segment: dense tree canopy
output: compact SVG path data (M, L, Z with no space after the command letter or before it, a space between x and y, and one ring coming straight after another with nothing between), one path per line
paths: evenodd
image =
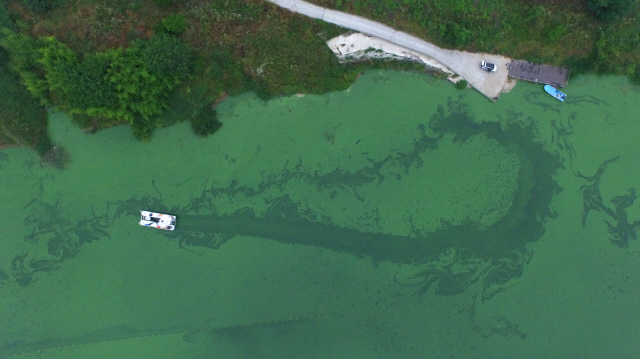
M178 81L189 74L191 70L192 57L191 51L187 45L178 38L164 34L158 34L145 43L141 43L141 58L145 63L150 72L166 78L168 80Z
M7 64L15 73L19 74L32 95L45 103L54 103L69 113L81 119L85 116L113 121L126 121L132 125L132 130L138 139L148 140L154 128L160 126L157 116L170 107L167 102L170 92L188 76L191 70L193 56L188 46L178 38L164 34L156 35L148 41L138 41L132 46L126 49L120 48L84 55L84 59L80 60L74 51L65 44L54 37L36 38L11 32L5 29L0 44L11 55Z
M27 90L20 82L19 78L14 72L10 70L8 65L9 57L7 53L4 49L0 48L0 145L13 144L26 146L34 148L41 154L47 152L52 146L46 130L46 113L43 107L39 104L38 100L32 97Z
M600 19L607 22L612 22L619 19L624 16L628 15L638 4L637 0L587 0L589 7L596 15Z
M171 14L162 21L164 29L170 33L179 34L183 33L187 26L187 24L185 16L181 14Z

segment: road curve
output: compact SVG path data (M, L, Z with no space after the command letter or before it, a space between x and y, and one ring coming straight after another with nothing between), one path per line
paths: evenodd
M276 5L294 12L331 23L342 27L386 40L392 43L423 54L438 61L463 78L472 86L486 96L495 101L499 96L508 81L508 72L507 65L511 60L500 55L480 54L443 49L412 35L394 29L381 23L358 16L322 7L300 0L266 0ZM494 73L489 73L479 68L481 59L498 64L498 71Z

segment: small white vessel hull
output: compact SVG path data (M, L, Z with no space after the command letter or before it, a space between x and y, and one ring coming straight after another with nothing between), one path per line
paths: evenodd
M141 226L150 227L166 230L174 230L176 223L176 216L154 212L148 211L141 211L141 218L139 223Z

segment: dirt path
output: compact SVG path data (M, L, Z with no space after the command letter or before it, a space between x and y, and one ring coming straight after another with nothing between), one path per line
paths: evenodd
M461 77L468 81L470 85L489 98L495 101L499 97L500 93L509 91L515 84L514 80L509 81L507 65L511 60L503 56L478 53L472 53L443 49L409 34L399 31L380 23L361 17L322 7L300 0L267 0L273 3L294 12L331 23L352 30L383 39L389 42L423 54L436 60ZM479 64L483 60L497 64L498 71L489 73L479 68Z

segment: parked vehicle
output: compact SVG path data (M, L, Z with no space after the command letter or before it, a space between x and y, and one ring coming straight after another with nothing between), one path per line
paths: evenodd
M492 63L486 62L483 60L482 62L481 60L480 68L489 72L496 72L497 70L497 65Z

